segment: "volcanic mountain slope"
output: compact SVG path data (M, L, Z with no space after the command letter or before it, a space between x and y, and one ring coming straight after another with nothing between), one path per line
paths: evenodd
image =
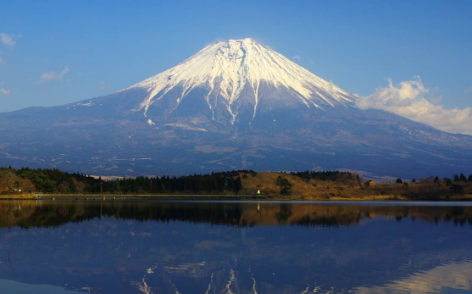
M341 105L348 105L353 102L349 94L328 82L318 77L279 54L257 43L251 39L245 39L217 43L207 47L177 66L133 86L128 89L145 89L147 94L145 99L138 108L143 110L145 117L150 116L157 120L184 115L186 109L190 107L190 115L194 116L195 112L192 106L198 105L202 114L211 113L211 120L225 124L251 124L258 114L258 110L265 111L278 108L297 108L303 106L307 108L321 109ZM151 117L149 124L153 122Z
M54 167L91 174L124 175L176 175L233 169L278 170L344 169L367 171L377 175L419 177L434 174L446 176L459 172L472 173L472 136L453 135L390 113L378 110L361 110L354 105L356 97L311 73L278 53L250 39L216 42L206 47L177 66L119 92L106 96L57 107L28 109L0 114L0 165Z

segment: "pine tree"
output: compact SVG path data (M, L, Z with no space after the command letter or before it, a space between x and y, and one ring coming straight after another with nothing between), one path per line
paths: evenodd
M119 194L123 193L122 192L121 183L120 185L120 181L119 179L115 180L114 185L114 189L113 187L114 193Z
M447 178L444 178L444 182L446 183L446 187L447 185L448 187L452 185L452 183L451 179Z
M404 183L403 182L401 178L397 178L396 182L394 183L400 184Z
M461 173L459 179L459 180L464 182L468 180L467 179L464 174Z
M471 182L472 182L472 173L470 176L469 174L468 181Z
M234 185L234 189L235 193L237 193L243 188L241 179L239 176L235 181Z

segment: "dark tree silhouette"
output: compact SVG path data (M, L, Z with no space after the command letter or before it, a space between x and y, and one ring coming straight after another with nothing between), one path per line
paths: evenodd
M444 178L443 180L445 183L447 187L448 185L448 187L452 185L452 180L448 178Z
M289 195L292 193L292 189L291 191L293 185L289 180L280 176L277 179L276 183L280 188L280 193L283 195Z
M234 185L234 189L235 193L239 193L240 189L241 191L243 187L242 182L240 177L238 175L238 177L235 181Z

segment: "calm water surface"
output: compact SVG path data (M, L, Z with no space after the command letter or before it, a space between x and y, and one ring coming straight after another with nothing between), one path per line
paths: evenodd
M0 205L0 293L213 293L472 293L472 206L467 203L313 203L288 202L278 203L236 202L120 201L2 201Z

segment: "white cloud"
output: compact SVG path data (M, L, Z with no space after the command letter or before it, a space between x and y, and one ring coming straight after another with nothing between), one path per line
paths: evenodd
M301 56L297 55L296 55L292 58L299 61L301 60Z
M41 81L44 82L53 81L57 81L62 80L69 70L69 67L66 65L64 69L61 73L54 72L50 72L44 73L41 75Z
M419 76L414 79L410 81L404 81L395 86L390 78L388 81L388 86L378 88L374 94L366 97L359 97L357 101L357 106L362 109L374 108L375 109L382 109L408 118L416 121L428 124L438 129L452 133L459 133L472 135L472 107L448 109L439 104L440 99L433 99L436 103L432 102L427 99L427 94L431 92L423 84Z
M22 36L20 35L9 35L4 33L0 33L0 42L8 46L13 47L16 45L16 41Z
M1 94L6 96L10 94L11 92L10 90L2 88L0 88L0 92Z

